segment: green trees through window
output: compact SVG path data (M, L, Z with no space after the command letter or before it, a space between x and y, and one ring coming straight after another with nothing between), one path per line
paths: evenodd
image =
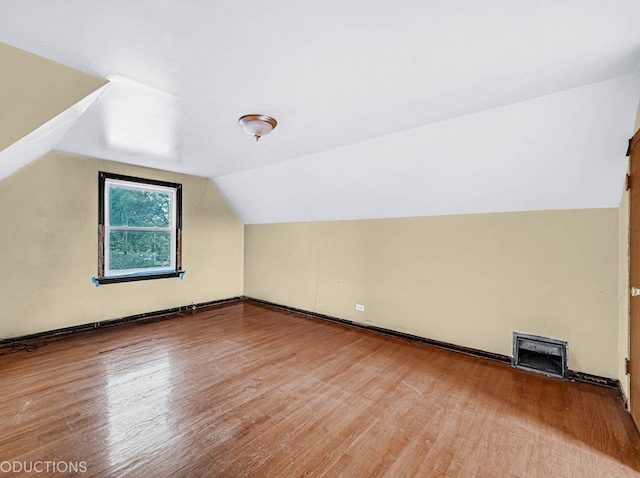
M170 209L171 203L169 194L111 186L109 193L109 221L110 225L109 250L109 269L118 271L132 269L163 268L169 268L171 264L171 252Z

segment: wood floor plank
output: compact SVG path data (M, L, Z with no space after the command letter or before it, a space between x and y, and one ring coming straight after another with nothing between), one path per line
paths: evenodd
M246 301L172 316L165 320L139 322L63 336L32 352L0 356L0 462L85 461L88 471L77 476L195 477L288 476L365 477L428 476L541 476L640 476L640 437L614 390L587 384L566 382L520 371L505 365L311 318Z

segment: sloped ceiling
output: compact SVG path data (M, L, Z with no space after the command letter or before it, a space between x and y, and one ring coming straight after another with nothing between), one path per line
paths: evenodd
M0 152L6 148L98 89L107 83L104 79L98 78L1 43L0 44L0 79L2 87L0 93Z
M73 124L97 97L106 80L98 78L4 44L0 44L0 179L8 175L47 152L56 145Z
M71 106L64 111L4 149L0 153L0 179L6 177L52 150L60 141L73 125L83 114L90 105L98 98L104 87L102 87Z
M230 2L151 0L130 1L68 0L61 1L5 0L0 3L0 41L110 81L110 89L89 108L55 147L62 151L132 163L213 178L245 223L255 223L584 207L617 207L623 178L625 144L632 131L640 90L640 28L640 2L629 0L611 2L569 0L564 2L444 1L404 2L380 1L320 2L287 0ZM257 144L237 126L237 118L248 113L268 113L280 122L275 131Z

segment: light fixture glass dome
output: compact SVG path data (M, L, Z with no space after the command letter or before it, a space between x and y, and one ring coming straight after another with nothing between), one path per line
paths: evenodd
M260 137L267 135L278 125L275 119L269 116L258 114L243 115L239 120L239 123L247 134L253 135L256 139L257 142Z

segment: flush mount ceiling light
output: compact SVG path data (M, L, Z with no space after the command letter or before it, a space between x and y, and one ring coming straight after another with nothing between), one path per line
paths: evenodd
M244 131L248 134L253 135L256 139L257 142L260 137L269 134L277 125L277 121L273 118L269 116L260 114L251 114L243 116L238 120Z

